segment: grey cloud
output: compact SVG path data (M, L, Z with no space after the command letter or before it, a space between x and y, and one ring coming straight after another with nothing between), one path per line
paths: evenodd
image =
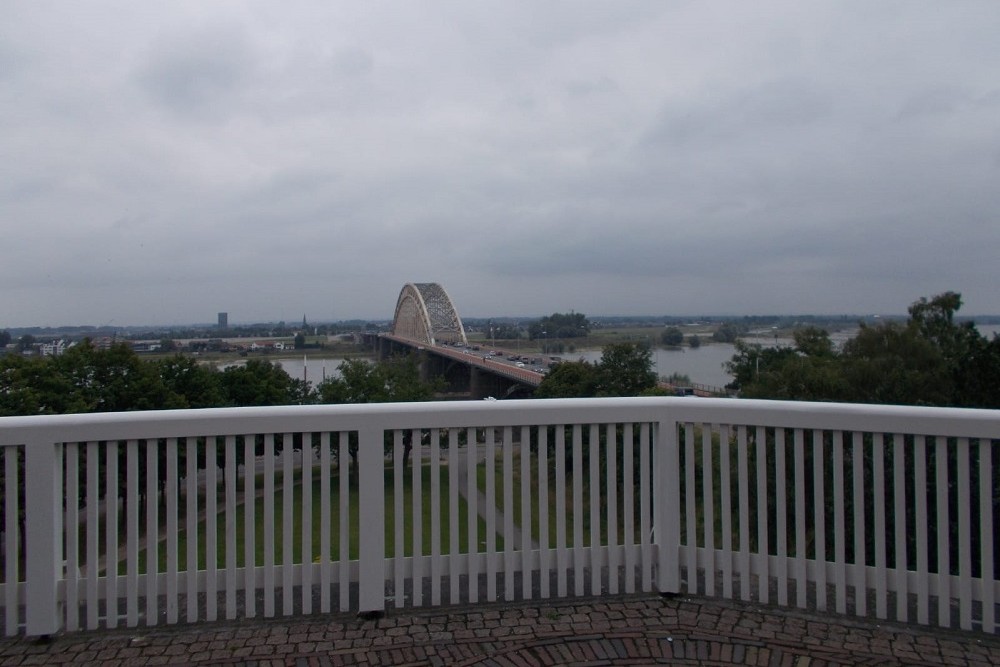
M673 148L703 148L708 144L747 139L760 134L779 133L814 123L829 115L832 104L830 97L807 82L796 80L782 80L769 82L716 99L701 100L695 105L667 101L659 119L649 128L640 141L640 147L649 150L663 150Z
M184 117L214 116L230 103L240 87L252 77L257 67L254 54L245 36L239 30L229 26L206 26L187 32L172 32L161 37L152 49L147 62L139 71L138 77L142 86L156 103Z
M183 1L144 8L67 9L67 27L56 26L36 5L23 4L0 28L0 58L18 69L0 74L0 214L6 225L0 251L0 327L40 322L193 321L227 309L235 320L390 316L401 284L420 279L442 281L466 315L528 314L575 308L587 313L899 310L919 296L950 288L963 292L969 312L1000 311L997 291L1000 131L995 73L1000 67L1000 48L989 26L1000 17L996 4L768 2L707 7L700 3L447 3L359 7L351 3L211 4Z

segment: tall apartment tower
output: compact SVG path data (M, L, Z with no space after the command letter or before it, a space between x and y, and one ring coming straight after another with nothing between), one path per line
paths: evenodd
M218 312L218 328L223 329L228 328L228 312Z

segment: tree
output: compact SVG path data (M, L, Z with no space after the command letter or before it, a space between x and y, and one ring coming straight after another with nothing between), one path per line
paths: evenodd
M250 359L243 365L227 367L221 374L221 384L227 404L235 406L258 406L285 405L311 402L311 394L306 383L301 380L292 379L279 364L259 359Z
M701 344L701 338L697 335L692 335L688 337L688 343L691 348L695 349L699 348Z
M373 364L363 360L346 360L339 365L340 377L329 377L318 385L317 392L320 403L367 403L424 401L432 399L437 391L441 390L442 380L427 382L420 379L419 369L415 356L396 356Z
M20 337L17 342L17 351L22 353L32 349L36 343L35 337L29 334L25 334Z
M909 307L910 318L904 323L886 321L873 326L862 323L857 335L837 351L826 332L813 326L794 332L795 348L763 347L736 341L736 353L726 367L734 377L733 387L746 397L804 400L830 400L879 403L1000 408L1000 339L986 340L970 322L956 324L954 316L961 305L960 294L947 292L929 299L922 298Z
M678 346L682 344L684 339L684 335L680 328L674 326L672 327L668 327L663 330L660 337L663 344L669 346Z
M186 408L203 408L223 406L227 404L227 396L221 384L221 373L213 367L200 364L190 357L175 354L175 356L157 361L158 372L168 390L177 395Z
M432 399L437 392L442 390L445 381L439 378L428 382L421 379L416 357L412 355L394 357L373 364L362 360L346 360L339 365L340 377L327 378L317 386L316 395L321 403L365 403L426 401ZM412 431L406 431L403 438L404 452L403 464L408 466L412 445ZM353 441L349 446L350 455L356 462L357 444ZM390 447L391 443L387 442L385 446Z
M0 348L6 347L11 341L12 337L9 331L3 330L0 333Z
M538 398L562 398L585 397L596 395L599 380L598 369L595 365L585 361L563 362L556 365L543 379L539 386L535 389L534 396Z
M531 324L528 328L529 339L534 340L540 338L567 338L584 337L589 334L591 326L583 313L554 313Z
M301 349L305 348L305 336L301 331L294 336L294 349Z
M599 367L597 396L637 396L655 387L658 380L653 369L652 352L648 346L636 343L620 343L606 346L603 350L602 358Z
M87 339L51 360L56 373L69 385L72 402L65 407L67 412L96 412L168 409L183 407L183 401L166 387L153 364L143 361L126 343L116 343L103 350L98 349Z
M737 339L741 330L737 326L731 323L724 323L713 333L712 338L715 342L734 343Z
M83 411L84 405L76 403L76 398L70 385L64 377L57 372L50 358L27 358L20 355L7 355L0 358L0 416L47 414L57 414Z

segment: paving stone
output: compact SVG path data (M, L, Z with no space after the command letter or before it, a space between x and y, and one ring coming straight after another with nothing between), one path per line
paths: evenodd
M1000 637L879 621L738 602L690 597L666 599L651 594L614 597L559 600L537 605L526 602L429 609L394 609L377 621L361 621L348 614L325 615L322 619L259 619L65 634L44 645L21 639L0 640L0 665L37 664L228 664L242 667L377 664L541 665L552 664L627 665L667 661L680 665L719 665L750 664L812 667L855 664L1000 664Z

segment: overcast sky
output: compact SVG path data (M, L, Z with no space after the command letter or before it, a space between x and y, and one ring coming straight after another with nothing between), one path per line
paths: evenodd
M231 322L391 318L399 291L406 282L441 282L464 317L537 315L573 310L588 314L901 313L915 299L953 289L964 294L963 314L1000 314L1000 1L683 2L464 2L47 2L11 1L0 6L0 326L214 322L216 311L229 311Z

